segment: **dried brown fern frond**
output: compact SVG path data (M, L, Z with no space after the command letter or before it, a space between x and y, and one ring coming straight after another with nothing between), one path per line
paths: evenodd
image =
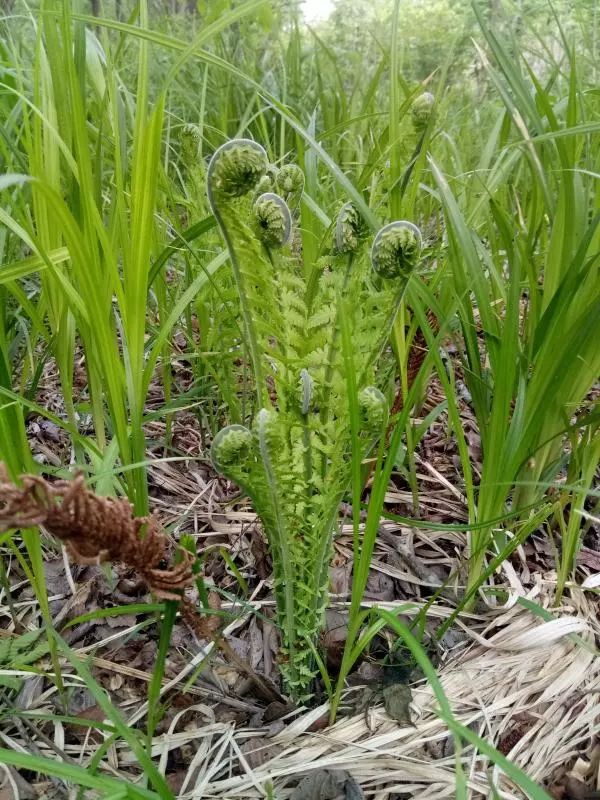
M0 464L0 530L43 525L46 530L64 543L73 559L80 563L121 562L136 570L153 593L160 599L181 601L181 613L198 635L207 636L213 631L218 618L204 619L198 615L193 603L184 596L186 588L193 586L195 579L192 569L193 555L182 549L178 550L177 563L168 564L169 540L154 516L136 517L128 500L97 495L86 487L81 472L71 480L58 480L52 483L40 476L29 474L19 476L20 485L16 485L9 479L4 465Z
M51 483L42 477L29 474L20 477L20 487L8 480L4 468L0 472L0 528L4 529L43 525L47 531L65 543L70 554L77 562L87 564L114 561L123 562L137 571L156 595L163 599L181 599L181 592L193 582L191 554L181 550L181 562L170 568L161 568L161 562L166 560L168 541L154 517L135 517L131 505L126 499L99 496L85 487L83 475L79 474L72 480L61 480Z
M185 595L185 590L195 585L196 577L193 571L194 556L183 548L178 548L176 561L169 566L169 541L155 516L135 517L131 504L126 499L100 496L86 488L83 475L78 473L72 480L48 481L40 476L29 474L20 476L18 486L9 479L5 466L0 461L0 532L13 528L17 529L41 525L64 543L73 559L81 563L121 562L136 570L153 593L160 599L179 601L181 616L200 639L214 639L216 645L227 659L243 674L252 680L263 698L280 702L284 699L274 686L237 655L225 639L217 635L220 619L216 614L204 616L198 610L193 600ZM220 599L216 592L210 592L208 598L210 609L220 609Z
M416 379L428 353L428 348L426 339L422 330L419 328L416 332L412 342L408 358L407 369L407 388L409 391ZM404 403L404 397L401 384L399 385L391 412L392 417L397 414L403 409ZM436 335L439 331L439 323L434 313L430 309L427 313L427 320L433 334Z

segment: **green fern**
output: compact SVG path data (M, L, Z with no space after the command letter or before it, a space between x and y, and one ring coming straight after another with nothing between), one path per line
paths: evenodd
M343 314L353 332L354 364L362 428L361 445L367 455L387 423L388 403L377 385L379 360L421 246L421 234L411 222L394 222L382 229L374 240L370 254L367 232L354 205L346 204L339 213L329 253L307 269L293 245L293 216L284 198L273 191L280 190L295 208L302 197L303 175L297 167L272 168L262 147L251 140L234 140L216 151L208 168L208 198L228 247L239 298L244 335L254 377L259 412L250 428L236 424L221 430L212 443L214 466L240 486L251 499L265 529L274 562L274 589L282 638L281 670L287 690L297 701L309 698L315 667L311 646L320 631L327 599L328 569L339 505L350 481L351 424L338 319Z
M185 178L185 189L188 196L187 203L201 219L207 214L205 195L206 178L203 160L199 157L202 137L201 130L195 124L185 124L181 130L180 134L181 162Z

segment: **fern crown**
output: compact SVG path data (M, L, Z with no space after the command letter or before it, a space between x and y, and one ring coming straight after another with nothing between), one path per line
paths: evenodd
M252 369L256 395L254 422L226 427L213 439L212 458L215 466L248 494L261 521L272 553L278 621L282 634L282 671L288 691L299 701L308 697L316 666L307 639L314 642L321 628L327 597L329 564L339 506L351 479L352 425L351 408L358 406L360 446L365 457L371 452L388 421L389 365L385 348L399 304L422 247L419 229L408 221L386 225L375 238L370 255L368 232L356 207L350 203L343 205L317 263L304 263L288 202L294 209L301 203L304 177L296 165L271 166L262 147L247 139L224 144L213 156L208 171L208 197L226 242L242 318L243 341L231 342L231 353L240 353ZM357 397L348 402L348 369L353 369ZM343 352L343 326L352 336L352 353Z

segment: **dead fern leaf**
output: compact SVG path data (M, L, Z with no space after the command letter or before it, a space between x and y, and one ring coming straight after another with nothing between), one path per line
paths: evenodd
M416 332L409 353L407 367L407 387L409 391L416 379L428 353L428 348L426 339L423 331L419 328ZM404 398L401 384L399 385L391 411L392 418L399 413L404 408ZM439 323L434 313L430 309L427 313L427 320L433 334L436 335L439 331Z
M42 525L51 534L63 542L73 560L85 564L96 564L104 562L121 562L137 571L154 595L159 599L180 601L182 615L199 637L208 638L218 626L218 617L203 618L199 615L193 602L185 596L185 590L195 584L192 567L195 558L186 550L178 548L176 561L169 566L169 540L154 516L138 517L134 515L132 506L127 499L100 496L86 488L83 475L79 473L71 480L48 481L41 476L30 474L20 475L19 486L10 481L5 466L0 463L0 530L17 529ZM218 596L211 596L211 607L218 607Z

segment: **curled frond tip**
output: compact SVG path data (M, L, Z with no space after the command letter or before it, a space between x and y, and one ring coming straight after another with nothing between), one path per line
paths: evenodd
M259 196L254 203L253 208L256 235L266 247L281 247L287 243L291 235L292 223L290 212L288 207L284 200L276 194L268 192Z
M390 279L401 277L407 277L416 265L422 248L422 238L419 228L411 222L405 221L395 221L382 228L375 237L372 248L372 262L375 272L382 277Z
M209 198L213 205L215 197L221 196L228 197L239 197L252 190L258 183L268 168L268 160L264 148L256 142L246 139L236 139L228 142L221 146L213 155L208 168L208 186Z
M381 431L388 412L388 403L384 395L377 387L371 386L367 386L360 391L359 396L359 405L363 427L372 431Z
M295 164L287 164L282 166L277 175L276 180L277 191L285 200L292 209L298 205L303 194L305 182L305 177L301 168Z
M302 415L307 415L311 409L314 391L314 382L310 374L306 368L302 368L300 375L299 385L300 393L300 405Z
M187 163L192 163L197 159L200 149L201 138L202 138L200 129L196 124L188 123L181 128L180 139L183 159Z
M435 98L433 94L429 92L424 92L413 101L411 108L411 115L413 124L417 130L421 130L426 127L433 112L435 102Z
M211 457L214 465L217 470L224 472L230 467L241 466L247 461L253 444L253 435L249 429L241 425L234 424L226 427L219 431L212 442Z
M355 251L358 247L361 236L363 232L363 224L359 212L353 203L347 202L341 209L336 220L335 235L335 244L336 250L340 253L350 253Z

